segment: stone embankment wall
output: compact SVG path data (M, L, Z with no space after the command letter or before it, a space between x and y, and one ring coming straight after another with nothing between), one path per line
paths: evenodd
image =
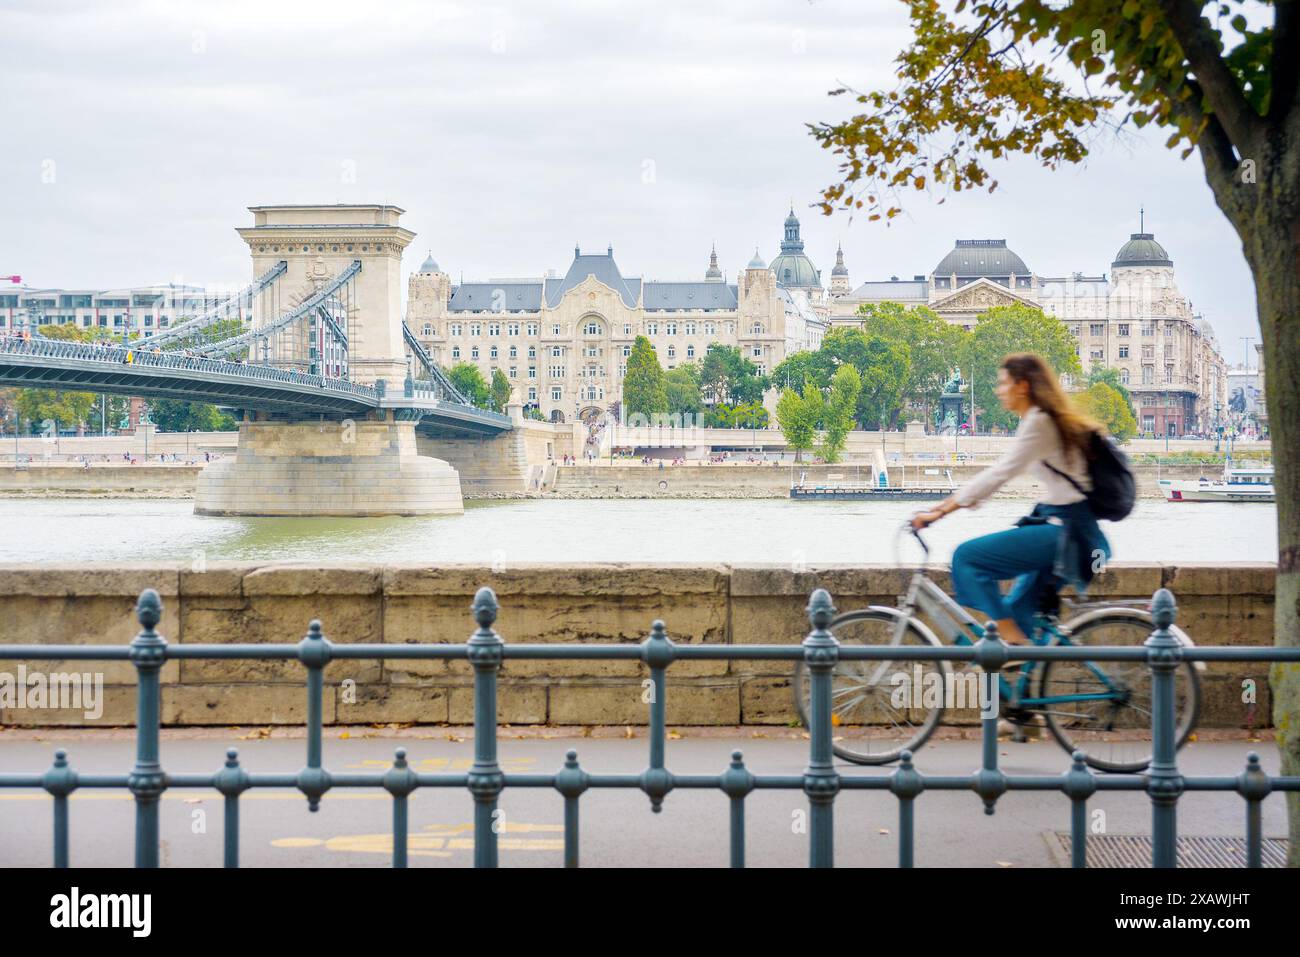
M656 617L664 619L671 639L679 643L798 643L809 630L804 609L813 588L827 587L841 612L873 604L895 605L908 572L883 565L800 570L761 565L531 565L496 572L480 566L266 566L212 563L204 570L155 566L0 567L0 644L127 644L138 630L132 610L141 589L155 587L165 602L160 631L170 643L295 643L317 617L331 641L379 643L464 642L475 628L468 608L478 586L493 586L502 607L496 627L506 641L519 643L638 642ZM1275 565L1113 565L1095 581L1092 598L1147 598L1159 587L1171 587L1178 599L1178 623L1200 644L1271 645ZM642 682L649 672L638 662L507 660L499 683L499 721L516 724L643 724L647 718ZM325 721L331 724L472 722L472 673L465 661L333 661L326 670ZM162 718L166 725L298 724L305 720L305 671L297 661L171 661L162 670ZM794 720L789 662L681 661L668 670L667 718L674 725L786 724ZM90 722L81 711L0 707L1 725L130 725L134 723L135 673L130 662L0 661L0 674L103 672L103 716ZM1262 727L1271 721L1267 666L1215 662L1203 676L1204 727ZM1253 681L1257 700L1243 703L1243 681ZM947 588L946 571L935 576Z
M592 466L582 465L558 468L554 490L555 496L588 498L703 497L769 498L788 496L791 483L802 479L808 485L850 485L871 483L871 469L846 462L838 465L687 465L658 467L635 465ZM948 473L957 486L986 468L988 463L946 466L922 465L888 466L890 485L948 487ZM1157 478L1195 479L1203 475L1216 479L1222 470L1214 466L1185 465L1161 467L1135 466L1139 497L1161 499ZM999 494L1004 497L1033 498L1040 492L1039 484L1026 476L1010 481ZM938 474L925 474L936 469Z

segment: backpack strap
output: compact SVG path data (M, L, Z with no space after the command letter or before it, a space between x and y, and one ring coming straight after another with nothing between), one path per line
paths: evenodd
M1051 465L1045 459L1041 463L1047 468L1070 483L1077 491L1086 496L1089 494L1077 481L1067 474Z

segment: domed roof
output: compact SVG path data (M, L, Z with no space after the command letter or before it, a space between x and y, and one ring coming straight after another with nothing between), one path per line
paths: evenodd
M423 273L438 272L440 271L439 266L433 258L430 252L421 266L419 271Z
M749 262L746 268L749 269L763 269L767 268L767 264L763 260L759 254L757 247L753 259Z
M1031 271L1020 257L1008 248L1005 239L985 239L981 240L957 240L954 247L933 270L933 274L938 276L979 277L997 277L1015 275L1030 276Z
M778 282L788 288L820 288L820 273L804 253L787 253L783 252L767 267L775 273Z
M788 288L821 289L820 273L804 252L804 245L800 236L800 224L791 207L790 212L784 223L784 238L780 245L781 251L768 267L775 273L778 282Z
M1140 266L1159 266L1172 267L1173 264L1164 248L1154 239L1154 233L1132 233L1130 239L1120 249L1111 267Z

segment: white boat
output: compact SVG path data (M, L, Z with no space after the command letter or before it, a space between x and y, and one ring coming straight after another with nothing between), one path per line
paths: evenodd
M1213 480L1203 477L1198 480L1161 479L1158 483L1167 502L1274 502L1275 496L1273 482L1274 470L1272 465L1254 467L1234 466L1230 457L1226 460L1221 479Z

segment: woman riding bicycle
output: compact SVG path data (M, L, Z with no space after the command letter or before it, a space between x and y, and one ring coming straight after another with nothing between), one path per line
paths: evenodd
M1047 589L1069 582L1081 592L1109 558L1111 549L1081 489L1090 489L1087 455L1092 433L1102 427L1076 410L1045 361L1033 353L1008 354L999 366L996 393L1003 407L1021 417L1011 446L998 462L962 486L934 509L914 515L911 525L920 530L959 508L973 508L1014 477L1028 471L1038 480L1045 492L1031 514L1020 520L1016 527L969 540L958 547L952 558L952 576L957 602L993 617L1003 640L1010 644L1025 644L1033 632L1033 618ZM1017 579L1009 594L1001 594L999 581Z

